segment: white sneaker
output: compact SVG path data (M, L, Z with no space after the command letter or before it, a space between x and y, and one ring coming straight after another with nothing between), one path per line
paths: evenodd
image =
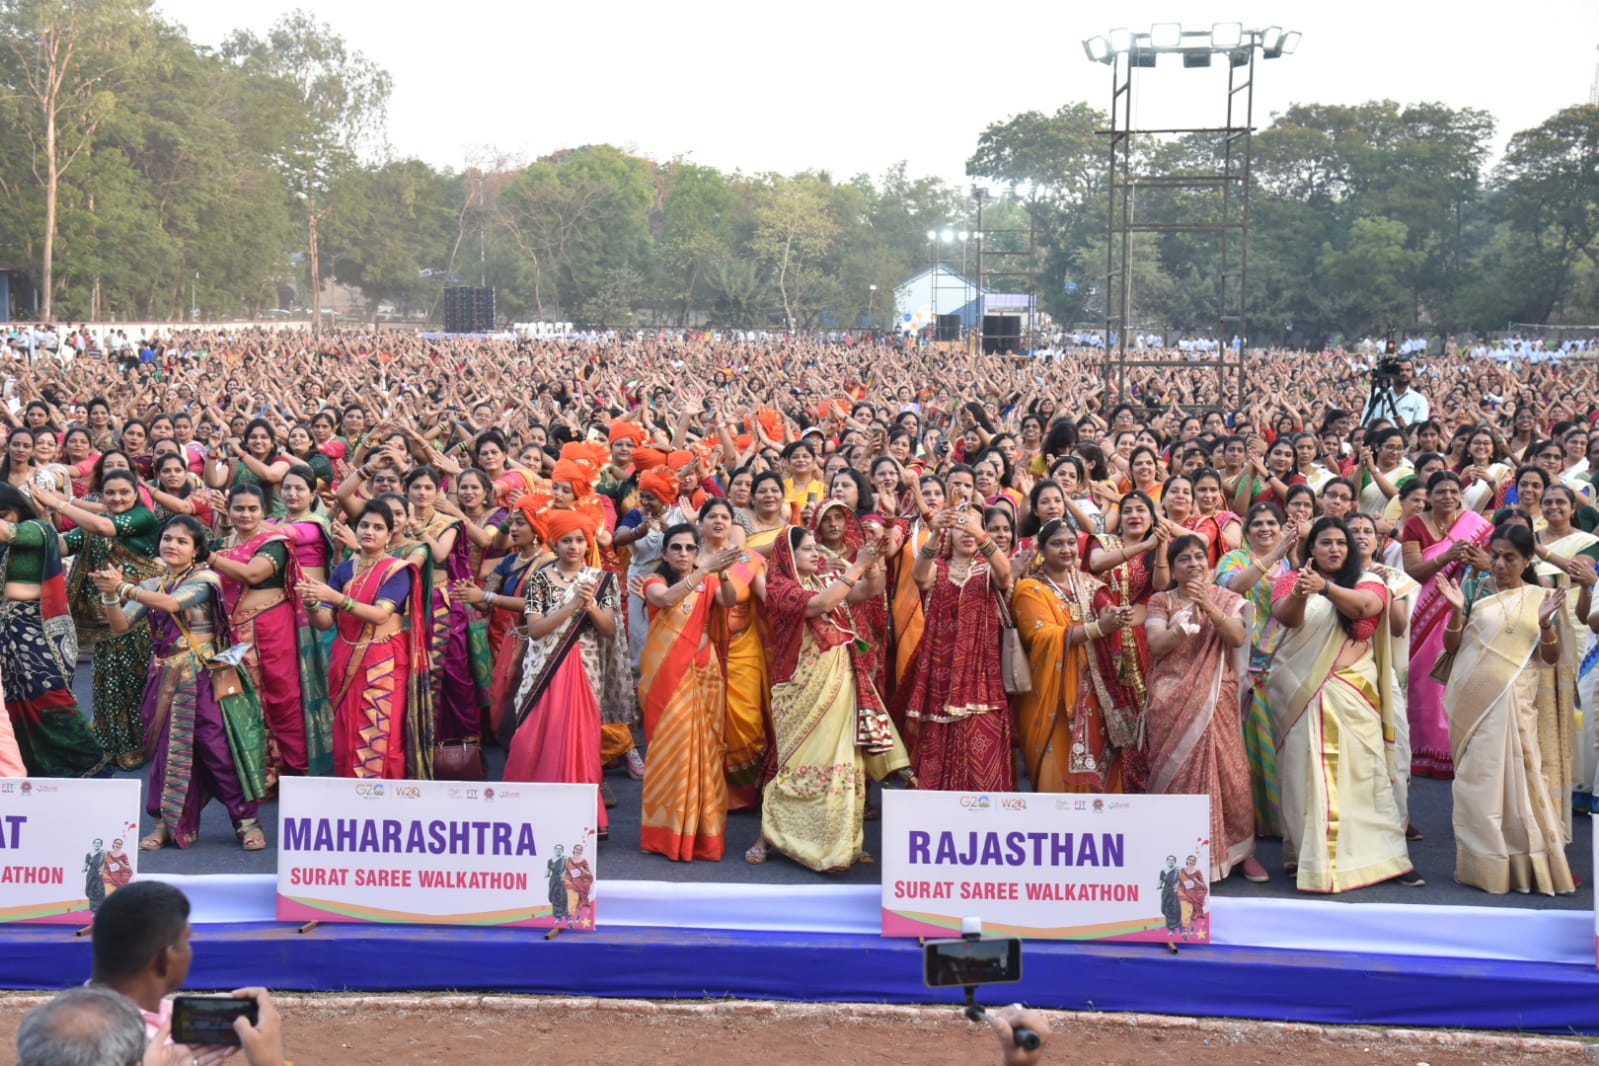
M626 752L625 759L629 776L636 780L643 780L646 768L644 759L635 747Z

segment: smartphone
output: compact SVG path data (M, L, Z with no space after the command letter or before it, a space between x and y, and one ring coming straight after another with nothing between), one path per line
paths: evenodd
M1022 942L1019 938L969 940L965 939L931 940L924 943L924 984L930 988L971 986L1019 982L1022 978Z
M215 1045L240 1046L240 1039L233 1026L235 1018L245 1017L254 1025L259 1021L259 1008L257 1000L249 998L193 996L177 996L173 1001L171 1034L174 1042L187 1045Z

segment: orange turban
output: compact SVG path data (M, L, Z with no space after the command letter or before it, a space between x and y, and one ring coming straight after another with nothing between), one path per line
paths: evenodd
M645 472L640 476L638 484L640 491L647 491L663 502L669 505L675 502L679 495L678 477L664 469L656 468Z
M695 458L692 452L688 450L674 450L666 456L666 466L675 472L693 464Z
M596 534L593 518L583 511L574 509L550 509L542 515L548 533L547 542L553 545L572 531L581 531L587 541L592 543Z
M549 542L549 538L543 508L547 506L548 497L528 493L519 498L514 508L522 513L542 542Z
M642 445L647 439L647 435L642 427L636 422L625 419L619 419L611 422L609 428L609 440L612 445L623 439L631 440L635 445Z
M588 464L595 473L608 464L610 459L608 450L605 446L590 442L580 442L574 441L563 444L558 458Z
M571 482L574 494L579 500L593 493L592 480L593 473L587 464L565 459L562 459L555 464L551 476L552 482Z
M641 473L666 465L667 459L666 454L657 449L646 446L642 446L635 449L633 456L633 465L636 471Z

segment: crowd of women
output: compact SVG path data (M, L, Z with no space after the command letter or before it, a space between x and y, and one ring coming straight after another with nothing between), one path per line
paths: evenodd
M895 352L905 378L861 371L887 354L801 344L490 348L411 342L392 351L259 337L214 341L207 360L168 359L102 394L72 369L16 367L0 482L0 666L15 758L32 775L88 775L149 765L150 849L192 843L209 800L223 803L246 850L267 847L256 811L284 775L481 778L485 745L505 747L505 780L597 784L599 835L607 836L608 768L643 779L640 847L681 861L723 859L730 810L760 809L759 832L742 857L759 864L775 852L822 872L870 861L863 833L879 788L1208 795L1213 878L1272 876L1254 856L1257 838L1282 837L1285 872L1305 892L1339 892L1387 880L1420 886L1406 843L1433 829L1409 818L1411 776L1452 778L1457 880L1490 891L1572 892L1565 848L1596 771L1588 667L1599 649L1590 425L1581 376L1557 366L1433 372L1435 385L1509 399L1442 422L1357 424L1358 400L1330 374L1297 392L1271 355L1260 372L1283 396L1238 410L1195 413L1199 379L1141 380L1138 402L1115 403L1071 360L1040 366L955 353ZM92 645L93 707L79 709L70 686L80 643Z

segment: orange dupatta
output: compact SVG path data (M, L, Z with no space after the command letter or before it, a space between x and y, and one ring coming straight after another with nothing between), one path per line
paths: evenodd
M656 724L691 667L706 667L714 653L710 623L719 580L715 575L706 578L702 589L693 591L679 604L666 608L649 607L650 622L640 661L639 697L647 742L653 736ZM665 579L653 575L645 583L646 588L653 584L665 584Z

